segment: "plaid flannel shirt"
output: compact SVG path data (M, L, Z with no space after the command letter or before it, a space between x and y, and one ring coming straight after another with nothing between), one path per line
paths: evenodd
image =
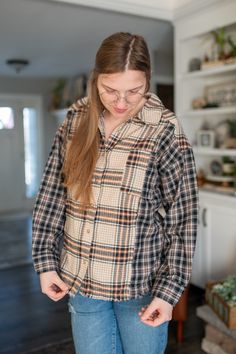
M69 108L65 121L58 129L45 170L33 213L33 257L35 269L38 273L55 270L69 286L71 296L79 290L83 295L98 299L120 301L140 297L149 292L175 306L189 281L196 238L198 214L198 197L194 159L192 150L179 122L173 113L166 109L156 95L149 93L149 98L138 114L118 126L106 142L102 120L99 121L100 148L96 168L92 179L93 203L85 213L79 210L79 201L75 200L73 190L67 190L63 187L61 170L66 150L75 131L81 115L87 104L87 98L80 100Z

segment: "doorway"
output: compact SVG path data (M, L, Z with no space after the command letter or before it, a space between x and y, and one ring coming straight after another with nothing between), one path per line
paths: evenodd
M39 183L42 166L42 152L41 133L42 129L41 124L41 110L42 104L40 96L6 96L0 95L0 187L0 214L26 211L30 211L32 209Z
M174 88L173 84L157 84L156 88L157 94L162 101L166 108L167 108L173 112L174 112Z

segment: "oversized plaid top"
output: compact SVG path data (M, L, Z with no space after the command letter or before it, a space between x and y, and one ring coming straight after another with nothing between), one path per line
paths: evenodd
M119 301L139 297L149 292L175 306L189 280L196 237L198 210L198 200L195 168L192 150L177 119L172 112L166 109L156 95L151 94L139 113L117 127L106 142L102 121L99 122L100 146L96 168L92 179L93 203L86 213L79 210L79 201L73 197L73 192L63 188L61 171L67 145L76 129L81 115L87 104L87 98L83 99L71 106L64 122L57 131L38 194L33 216L33 256L35 269L38 273L55 270L59 272L60 276L69 286L71 296L79 290L84 295L92 298ZM63 239L63 248L59 246Z

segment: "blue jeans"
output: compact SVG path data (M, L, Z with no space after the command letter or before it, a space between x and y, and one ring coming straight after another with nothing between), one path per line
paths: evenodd
M145 324L140 321L138 313L141 308L149 304L153 300L149 294L141 298L118 302L93 299L83 296L78 293L74 297L70 297L69 302L69 310L71 314L72 330L76 354L163 354L167 345L168 329L168 322L156 327L152 327Z

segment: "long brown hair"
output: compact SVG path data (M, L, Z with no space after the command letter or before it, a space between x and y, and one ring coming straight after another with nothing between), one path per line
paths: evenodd
M92 202L92 178L95 168L98 155L99 142L100 137L98 129L98 122L99 116L104 109L99 96L97 86L97 81L100 74L109 74L123 72L127 70L138 70L144 72L146 77L146 93L149 89L151 72L149 51L146 42L142 36L123 32L118 32L106 38L102 43L96 54L95 67L91 73L88 85L88 103L81 115L79 125L73 137L67 153L63 169L64 179L64 183L67 188L73 188L75 191L75 198L81 200L81 205L84 209Z

